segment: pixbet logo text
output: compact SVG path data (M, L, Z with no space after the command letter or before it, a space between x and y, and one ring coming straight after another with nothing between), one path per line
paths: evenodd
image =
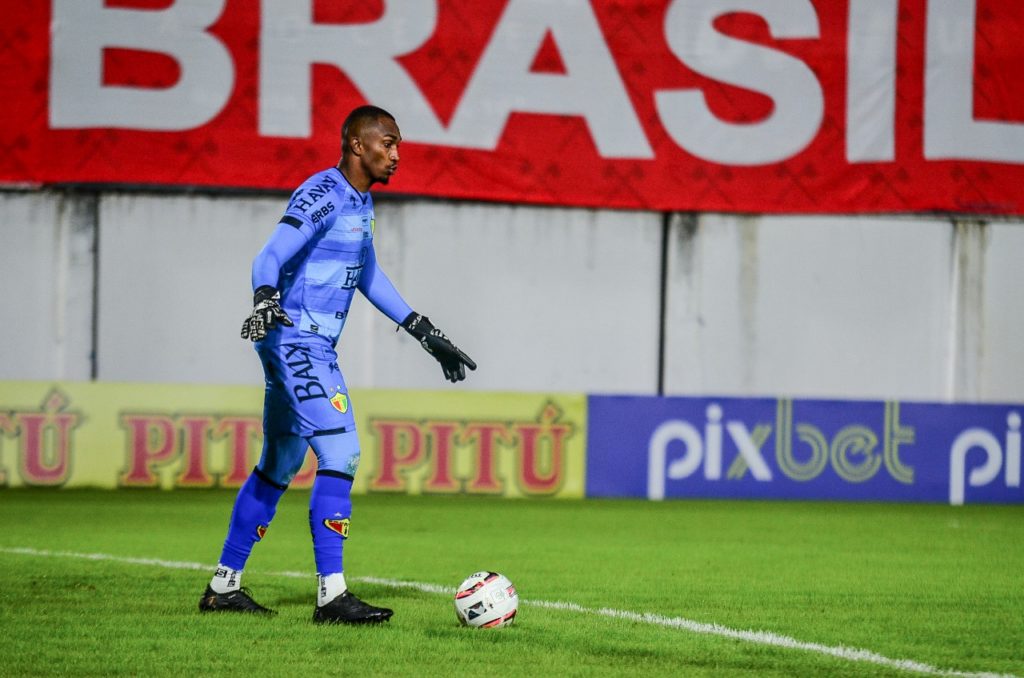
M1003 469L1005 486L1009 488L1020 488L1021 439L1021 416L1017 411L1011 411L1007 416L1007 430L1005 434L1005 463L1004 450L995 434L984 428L974 427L963 431L954 441L950 449L949 502L953 505L962 505L965 501L965 485L972 487L980 487L992 483ZM973 450L980 450L985 454L983 463L968 470L968 455Z
M651 499L664 499L665 481L689 478L703 466L703 480L716 482L722 480L724 443L726 434L737 452L725 474L727 480L739 480L749 471L757 482L772 482L778 473L793 481L804 482L817 478L830 465L835 474L846 483L862 483L872 478L883 468L892 479L903 484L913 484L914 469L900 459L900 446L915 443L915 428L900 423L899 402L886 402L881 438L870 426L858 422L845 425L829 438L815 423L799 421L794 424L792 399L779 399L776 406L775 425L760 421L751 427L739 419L726 419L722 405L712 402L706 408L703 430L683 419L670 419L657 426L649 438L647 496ZM763 447L774 431L775 437L774 454L775 470L767 461ZM670 448L677 451L670 460ZM681 443L682 455L676 456Z

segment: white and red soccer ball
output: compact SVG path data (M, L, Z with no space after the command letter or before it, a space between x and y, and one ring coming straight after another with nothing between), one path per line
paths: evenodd
M457 617L463 625L479 628L494 628L511 625L515 618L518 606L518 596L515 587L509 579L500 573L485 571L481 571L471 575L458 586L454 600Z

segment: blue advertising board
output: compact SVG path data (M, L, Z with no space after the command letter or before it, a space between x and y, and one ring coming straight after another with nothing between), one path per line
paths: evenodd
M756 498L971 503L1024 503L1021 487L1021 416L1024 406L794 399L618 396L589 396L588 405L587 497L705 498Z

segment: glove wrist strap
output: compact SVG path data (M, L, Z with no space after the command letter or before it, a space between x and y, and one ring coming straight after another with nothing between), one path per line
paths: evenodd
M411 335L418 340L421 340L432 332L435 328L427 317L414 312L411 312L403 321L401 326Z
M264 285L257 288L254 292L254 306L266 300L274 298L279 294L277 289L270 285Z

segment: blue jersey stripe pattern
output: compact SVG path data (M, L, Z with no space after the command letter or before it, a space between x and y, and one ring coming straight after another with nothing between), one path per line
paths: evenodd
M378 265L373 243L375 220L372 196L353 188L337 168L330 168L311 176L293 193L278 228L253 263L253 288L269 284L280 291L282 308L295 323L294 327L279 326L265 341L281 344L321 337L335 346L345 324L354 293L358 289L380 310L398 324L412 311Z

